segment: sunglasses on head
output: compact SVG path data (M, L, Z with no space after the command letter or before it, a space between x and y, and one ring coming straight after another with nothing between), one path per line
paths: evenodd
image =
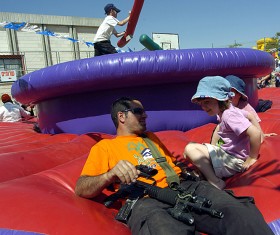
M134 114L139 115L144 115L142 114L146 112L145 111L143 108L135 108L133 109L127 109L123 110L123 112L127 112L130 111Z

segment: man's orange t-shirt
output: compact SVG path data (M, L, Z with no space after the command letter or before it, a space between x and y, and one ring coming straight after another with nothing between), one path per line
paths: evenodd
M158 170L158 173L153 177L157 183L156 185L163 188L168 186L166 180L166 176L164 171L156 162L152 155L150 150L142 138L135 135L130 136L118 136L113 139L104 139L99 142L93 146L90 152L81 174L81 175L94 176L100 175L105 173L112 169L116 165L118 161L122 160L126 160L130 162L135 165L140 165L140 164L149 166ZM181 171L180 168L176 166L172 161L173 157L170 153L160 141L155 134L148 132L147 135L154 143L159 150L162 156L166 157L167 161L175 171L178 175Z

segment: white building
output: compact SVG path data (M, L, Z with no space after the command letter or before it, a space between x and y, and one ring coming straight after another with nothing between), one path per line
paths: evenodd
M0 95L4 93L10 94L10 89L14 79L17 79L25 74L45 67L64 62L78 59L87 58L94 56L94 50L93 46L87 46L84 42L93 42L93 39L96 32L103 19L97 18L85 18L66 16L38 15L34 14L27 14L4 12L0 12L0 23L9 22L19 24L24 22L29 24L29 26L36 26L42 31L49 31L61 36L67 36L72 39L78 40L81 42L74 42L71 40L52 36L48 36L34 32L29 32L1 27L0 28Z

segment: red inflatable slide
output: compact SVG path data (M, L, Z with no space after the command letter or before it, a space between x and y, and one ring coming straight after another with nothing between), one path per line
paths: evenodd
M145 0L135 0L134 3L130 16L125 35L118 41L117 45L121 48L123 47L132 39L139 17L144 1Z
M99 197L92 200L77 197L74 192L75 184L90 149L96 143L103 138L112 138L112 135L97 133L91 133L79 135L66 133L53 135L36 133L33 129L33 123L0 123L0 193L1 197L0 204L1 211L0 216L0 234L10 235L43 234L64 234L71 235L81 234L85 235L98 234L118 234L127 235L131 234L130 230L123 224L113 219L117 209L108 209L102 203L108 191ZM259 113L262 128L265 133L276 132L278 136L267 137L261 147L259 161L247 171L237 175L227 180L227 188L232 190L238 195L250 195L254 197L257 205L263 214L265 219L275 233L279 235L280 207L279 201L280 195L280 161L278 147L280 140L280 88L265 88L258 91L259 98L273 100L272 108L263 113ZM176 130L168 130L156 132L158 136L177 158L181 158L184 147L189 141L202 142L209 142L215 124L208 124L185 132Z

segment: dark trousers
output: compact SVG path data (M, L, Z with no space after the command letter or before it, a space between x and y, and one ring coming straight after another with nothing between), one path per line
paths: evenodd
M212 201L212 205L211 208L218 210L224 213L224 218L221 219L213 217L207 214L193 211L191 213L195 220L194 225L188 225L173 218L167 211L170 206L157 200L148 197L140 199L133 208L128 223L133 235L173 235L177 234L186 235L191 235L198 234L201 232L211 235L273 235L273 233L264 220L263 216L253 203L248 200L239 199L234 197L226 192L217 189L205 181L199 182L195 192L197 195L205 197ZM185 188L188 189L195 181L185 181L180 184Z
M116 48L112 46L110 41L108 39L107 41L103 41L94 43L95 52L95 56L99 56L107 54L112 54L117 53Z

